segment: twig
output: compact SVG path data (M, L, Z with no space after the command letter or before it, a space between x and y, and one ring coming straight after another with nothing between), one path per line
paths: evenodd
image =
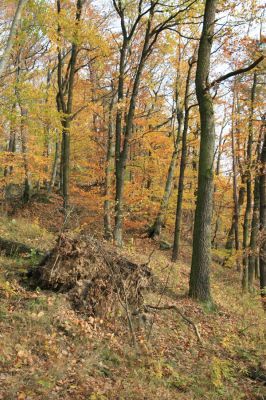
M192 326L199 342L199 343L203 344L203 342L198 329L196 325L192 320L187 317L174 305L156 306L146 304L145 306L146 310L148 308L153 309L158 311L167 310L175 310L186 322Z
M166 280L162 291L161 292L156 308L157 306L158 308L162 300L162 298L167 288L168 283L169 281L170 275L172 271L173 266L173 262L171 266L171 267L168 272ZM150 326L149 332L147 338L148 336L148 341L150 338L153 326L155 322L155 315ZM168 269L169 265L169 263L167 266Z

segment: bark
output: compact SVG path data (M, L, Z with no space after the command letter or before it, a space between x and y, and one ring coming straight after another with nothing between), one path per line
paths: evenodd
M10 124L10 134L7 151L11 153L15 153L16 151L16 134L15 125L13 121L11 119ZM4 175L5 177L11 174L12 174L13 168L13 166L6 166L4 171ZM12 119L16 109L16 103L15 101L12 105L11 113L12 117Z
M261 295L264 299L266 296L266 125L264 119L264 135L263 146L260 159L261 163L260 174L259 186L260 192L260 254L259 258L260 270L260 283Z
M256 79L256 72L254 75L252 88L251 92L250 109L249 115L248 134L247 152L246 187L247 197L246 204L246 208L244 217L243 232L243 268L242 287L244 291L248 291L248 262L249 258L248 255L248 251L250 228L250 216L252 208L252 185L251 178L252 156L253 131L254 102L255 98L257 77Z
M202 33L199 46L196 76L196 93L199 106L200 116L201 134L197 199L194 224L192 261L189 286L189 296L197 300L204 301L211 301L210 279L209 275L211 246L211 224L213 201L213 168L215 153L215 132L213 102L212 97L207 86L210 69L210 61L213 37L214 33L215 17L217 4L217 0L206 0Z
M173 179L176 167L177 157L179 152L175 149L172 154L167 174L167 177L165 185L164 192L161 202L159 211L156 217L154 224L150 227L149 232L149 237L153 238L158 237L162 234L161 233L165 218L165 214L167 210L171 193Z
M238 192L237 177L237 166L240 167L240 162L237 157L236 146L236 141L239 148L239 136L240 132L238 120L238 117L240 113L240 108L237 97L236 93L236 79L234 83L233 95L232 116L231 139L232 162L233 176L233 196L234 208L231 226L230 230L229 230L225 247L227 250L231 250L235 247L236 251L238 251L240 247L239 242L239 218L241 206L243 205L245 197L245 179L244 174L241 173L241 186ZM237 265L238 271L241 267L238 262Z
M187 155L187 139L189 120L189 115L190 109L188 104L189 94L189 90L191 75L192 65L193 65L191 61L189 61L189 65L188 72L186 80L185 97L184 106L185 110L184 125L182 135L182 149L181 154L180 169L178 187L176 214L174 240L172 257L172 261L177 261L179 253L179 247L181 227L182 217L183 191L184 193L184 181L186 165Z
M239 195L239 199L238 200L237 191L237 168L235 146L234 120L235 110L235 86L234 89L234 98L232 112L232 119L231 140L232 159L233 173L233 192L234 206L233 225L234 229L235 247L236 252L240 251L239 250L239 219L240 201L243 201L241 200ZM237 259L237 270L240 270L240 265ZM240 195L241 195L242 192L244 195L243 189Z
M122 117L122 111L118 111L117 115L116 124L116 182L115 205L115 217L114 238L115 242L118 246L122 246L123 242L123 210L125 175L130 142L132 135L133 121L135 113L136 102L139 89L140 82L146 59L149 53L149 47L151 24L153 16L152 9L148 18L142 52L136 73L131 94L128 111L125 118L124 137L123 147L121 151L121 139ZM125 38L121 51L119 81L118 96L118 100L123 99L124 69L125 71L125 56L128 43L128 39Z
M78 50L76 38L74 38L71 48L71 53L69 62L66 71L65 76L63 76L64 70L63 59L61 50L58 46L58 60L57 75L58 91L56 99L58 111L63 114L61 118L62 132L61 157L61 187L63 198L63 205L66 212L69 206L69 188L70 166L70 128L72 119L73 107L74 85L74 79L75 79ZM83 0L77 0L76 5L76 28L78 31L79 24L81 19L82 9L84 2ZM57 0L57 10L59 16L61 12L61 0ZM60 37L61 31L61 27L59 23L58 28L58 34ZM74 35L75 36L77 35L77 30Z
M53 163L52 167L51 176L49 184L48 191L50 193L54 187L55 186L58 169L58 168L60 157L59 158L60 153L59 151L60 147L59 143L59 139L57 136L55 144L55 150ZM58 137L58 134L57 135Z
M253 197L254 197L253 209L253 213L251 225L250 246L250 254L248 262L248 289L252 291L255 274L256 267L257 249L258 244L259 222L259 211L260 195L259 180L259 176L255 176L254 191Z
M147 7L143 8L143 0L138 0L137 15L130 26L130 28L127 27L128 18L125 14L125 8L121 1L113 0L114 7L120 18L121 26L123 37L123 43L120 52L120 59L118 93L118 100L123 99L123 90L125 70L125 62L127 50L133 36L136 31L141 25L145 27L145 33L140 58L135 72L132 90L129 99L129 106L127 112L125 112L125 122L123 131L124 135L122 144L121 138L122 118L122 110L118 107L116 122L116 182L115 205L115 216L114 239L117 245L122 246L123 240L122 234L123 232L123 213L124 191L125 175L128 157L129 148L132 135L132 129L135 112L136 102L139 90L140 82L145 63L147 59L150 55L159 36L162 32L172 27L176 24L175 20L178 15L184 13L194 2L190 3L186 8L180 8L169 17L154 26L153 21L154 14L162 11L157 8L161 6L160 2L151 1Z
M246 191L244 185L244 178L242 175L241 180L241 185L242 185L239 189L237 197L237 211L235 207L236 201L235 197L234 200L234 212L230 229L228 234L226 243L225 248L229 250L233 249L234 243L235 242L236 244L235 229L235 217L236 213L239 217L241 208L244 202L245 197L245 193ZM237 191L237 186L236 189Z
M218 145L218 151L216 169L215 173L217 177L218 176L220 175L220 168L222 152L222 147L223 131L226 125L226 123L225 119L226 115L224 115L224 119L223 124L220 131ZM211 244L213 248L217 248L217 237L219 229L220 224L220 220L221 204L217 208L217 214L213 236ZM216 186L214 186L214 194L216 191Z
M24 177L24 191L22 197L23 202L27 203L31 197L31 190L30 173L27 152L28 154L27 143L27 136L25 123L27 116L27 110L23 104L23 100L21 99L20 88L19 89L20 83L21 61L20 55L21 57L21 49L19 49L16 61L17 66L16 71L16 80L15 93L17 102L20 112L20 130L21 148L23 157Z
M112 115L114 100L113 94L111 99L109 107L108 124L108 135L107 152L106 157L105 180L105 194L106 198L104 202L104 234L106 239L109 240L112 238L111 213L110 204L110 200L112 184L112 167L114 152L114 145L113 140L114 136L113 127L113 113Z
M176 85L176 92L175 96L176 112L177 124L178 122L177 132L174 145L174 149L171 158L168 170L164 191L159 210L154 223L149 230L149 237L154 238L160 236L163 225L164 224L165 216L168 206L171 194L173 180L176 168L176 164L178 155L178 147L180 139L182 129L183 121L183 111L180 102L180 93L179 86L180 86L179 79L180 81L179 70L177 74Z
M6 46L4 50L4 52L0 61L0 77L2 76L5 70L9 57L11 53L14 42L16 35L17 29L22 16L22 13L23 9L27 2L27 0L19 0L17 6L15 14L10 30Z

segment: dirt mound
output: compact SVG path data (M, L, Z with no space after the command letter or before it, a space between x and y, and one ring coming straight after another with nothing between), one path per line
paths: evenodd
M44 289L50 289L62 292L67 292L70 300L75 309L86 312L89 315L102 315L112 311L120 304L124 306L139 307L143 301L143 291L151 285L152 279L152 274L150 269L147 264L137 264L126 258L110 245L88 235L81 235L73 237L67 234L61 234L54 249L48 253L38 267L31 271L31 277L36 285Z

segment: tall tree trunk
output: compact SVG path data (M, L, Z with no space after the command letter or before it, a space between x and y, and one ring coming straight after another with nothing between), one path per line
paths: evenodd
M241 186L239 189L237 197L237 211L235 207L236 202L235 204L236 199L234 197L234 211L231 226L227 236L227 240L225 246L226 250L232 250L234 245L235 242L236 244L235 229L236 226L235 221L235 216L237 212L238 217L240 214L241 206L243 205L245 197L245 193L246 191L244 186L245 182L244 183L245 180L243 176L241 176ZM238 231L239 229L239 222L238 224ZM236 186L236 191L237 189L237 184ZM234 181L234 176L233 179Z
M160 204L160 208L157 215L153 225L149 228L149 237L153 238L158 237L161 235L161 231L164 223L165 216L168 206L171 193L173 179L175 172L178 153L178 149L177 151L176 147L172 154L171 159L168 170L167 175L166 183L165 184L164 193Z
M16 151L16 132L13 120L11 118L10 125L10 134L9 138L7 151L11 153L15 153ZM11 166L6 166L4 170L4 175L5 177L11 174L13 169L13 167ZM11 112L12 117L13 117L16 109L16 103L15 101L12 105Z
M62 124L63 128L62 133L62 150L63 148L61 161L62 163L62 184L63 206L66 211L67 210L69 206L69 187L70 165L70 122L67 118Z
M157 236L160 236L169 202L171 193L173 180L176 168L176 164L178 155L178 148L182 129L183 121L183 111L181 106L180 97L180 79L179 72L178 70L176 80L175 101L176 115L177 123L178 123L176 136L174 144L174 149L171 158L168 170L163 196L160 204L160 208L157 215L154 223L149 230L149 237L154 238ZM175 135L174 131L172 135ZM174 118L175 121L175 115Z
M48 193L50 193L54 187L55 186L58 169L59 162L60 158L59 146L59 142L58 133L57 136L55 144L55 150L54 157L51 174L48 190Z
M189 287L189 296L200 301L211 301L211 296L209 272L211 255L211 224L213 201L213 168L215 153L215 129L213 103L212 97L208 88L208 78L210 70L210 61L214 30L217 0L206 0L202 33L199 46L196 76L196 93L199 106L200 115L201 133L197 199L194 224L192 260Z
M243 232L243 268L242 287L244 291L248 291L248 262L249 258L248 255L248 251L250 228L250 217L252 206L252 183L251 178L252 156L253 132L253 126L254 104L256 90L257 76L254 72L253 79L253 83L251 91L250 108L249 116L248 133L247 155L246 178L246 189L247 193L246 208L244 217Z
M27 152L28 152L27 147L27 141L25 129L25 120L27 116L27 111L20 103L19 105L21 113L20 120L21 118L20 125L20 129L21 141L23 158L24 172L25 175L24 180L24 188L22 200L26 203L30 201L31 195L31 187L30 176L28 159Z
M174 240L172 257L172 261L177 261L179 253L180 231L181 231L182 213L183 196L184 188L184 181L186 165L187 153L187 138L189 123L189 115L190 109L188 103L189 94L189 90L191 75L192 65L192 61L193 60L189 61L189 66L186 80L185 97L184 106L185 110L184 125L182 135L182 149L181 154L180 169L178 187L177 203L176 210L176 216L175 225Z
M240 202L238 197L237 188L237 165L236 161L235 138L235 128L234 123L235 117L234 119L235 113L235 95L236 85L234 85L234 95L232 111L232 116L231 139L232 160L233 174L233 192L234 206L233 225L234 229L235 247L236 253L238 253L239 249L239 218ZM237 258L237 269L238 271L242 268L241 267L239 262ZM245 193L242 190L243 194Z
M64 210L66 211L69 206L69 188L70 166L70 128L72 119L74 88L74 82L76 71L78 48L77 40L73 40L71 48L71 53L65 76L63 76L63 61L62 52L59 46L57 53L58 58L57 75L58 92L56 98L58 111L64 114L61 119L62 131L61 156L61 184ZM76 36L79 28L84 0L76 0L76 10L75 23L76 31L73 36ZM61 11L61 0L57 0L57 12L60 17ZM61 27L59 22L58 27L58 35L61 36Z
M108 133L107 152L106 157L105 180L105 196L106 198L104 202L104 235L107 240L111 240L112 236L111 216L110 201L112 182L112 167L114 152L114 145L113 140L114 136L113 129L113 113L112 115L114 100L113 94L109 105L108 122Z
M142 52L136 73L131 94L128 111L125 118L124 139L122 150L120 150L121 146L121 116L119 112L117 115L117 121L118 126L116 129L116 182L115 205L115 217L114 238L115 242L118 246L122 246L123 242L123 206L124 198L125 176L130 142L132 135L133 122L135 113L136 102L139 89L140 82L146 59L149 53L149 47L150 33L153 14L151 10L147 23L146 30ZM124 64L122 68L126 68ZM121 59L120 64L121 66Z
M27 152L28 152L27 145L27 141L25 123L27 116L27 110L24 106L21 98L20 87L21 57L21 48L19 48L16 61L17 68L16 69L16 80L15 93L17 102L20 112L20 128L21 148L23 157L24 175L24 189L22 197L23 202L27 203L30 199L31 195L31 187L29 167Z
M266 296L266 125L265 121L266 119L266 115L264 115L264 135L263 146L260 161L261 159L260 178L259 184L260 192L260 256L259 260L260 264L260 283L261 295L264 299ZM264 301L264 305L266 309L266 306Z
M250 245L250 253L248 265L248 289L252 291L255 274L256 265L257 251L258 240L259 226L259 211L260 195L259 176L255 176L254 191L253 197L254 197L253 209L253 213L251 226Z
M23 8L27 2L27 0L19 0L17 6L15 14L10 30L6 46L4 50L4 52L0 60L0 77L2 76L5 70L9 57L11 53L16 34L19 23L21 19L22 15Z

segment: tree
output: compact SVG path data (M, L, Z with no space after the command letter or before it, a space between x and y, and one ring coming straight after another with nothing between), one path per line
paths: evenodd
M75 75L77 71L76 67L78 52L78 31L81 18L82 10L85 0L77 0L76 5L76 14L75 18L76 22L68 65L64 77L63 72L64 64L63 60L62 49L58 45L58 55L57 78L58 87L57 102L58 111L61 112L62 136L61 165L61 175L62 191L64 203L64 209L66 210L69 205L69 185L70 163L70 125L73 118L73 105L74 83ZM57 0L57 9L58 15L60 18L61 8L61 0ZM58 26L58 35L61 36L61 26L59 21Z
M11 52L16 35L17 29L22 16L22 11L28 0L19 0L17 5L15 14L11 26L7 42L4 52L0 60L0 77L2 76L4 72Z
M260 220L260 257L260 283L261 295L264 299L266 296L266 124L265 122L266 118L264 113L263 120L263 126L264 132L263 145L261 153L260 161L261 161L259 184L260 204L260 212L259 216Z
M265 59L263 54L251 64L249 66L240 68L221 76L210 83L208 81L210 69L210 62L212 45L214 33L215 17L217 2L216 0L206 0L203 25L198 54L198 59L196 75L196 93L199 105L201 128L201 135L198 178L198 190L194 224L192 260L189 287L189 295L193 298L202 301L211 301L210 279L209 273L211 258L211 225L213 201L213 167L215 155L215 127L213 101L210 91L211 88L230 78L249 71L253 69Z
M215 152L215 132L213 102L208 85L208 78L210 70L210 61L214 30L217 0L206 0L202 33L199 46L196 76L196 93L199 106L200 114L201 137L199 162L198 183L198 190L194 224L192 261L189 286L189 295L193 298L202 301L211 301L211 295L209 274L210 262L211 236L212 201L213 191L213 167Z
M184 186L184 181L186 165L187 153L187 137L189 125L189 115L191 107L189 104L189 92L191 76L193 62L193 58L189 60L188 74L187 74L185 91L184 102L185 115L184 118L184 125L182 133L182 147L181 154L180 169L178 187L177 203L176 208L176 216L174 236L174 241L172 257L172 261L176 261L178 257L179 251L180 234L181 230L182 213L182 209Z
M124 196L125 176L129 150L134 130L133 126L136 104L143 71L147 60L153 50L159 36L163 32L177 24L177 20L180 14L183 14L196 2L192 0L184 2L181 7L173 11L172 7L165 4L162 10L160 2L151 0L145 7L142 0L133 5L137 8L137 14L131 23L131 18L127 18L128 4L120 1L113 0L114 7L120 19L122 35L122 43L120 49L120 54L118 84L118 108L116 118L115 147L115 172L116 178L115 201L115 216L114 239L117 245L122 246L123 240L123 204ZM139 60L135 68L135 72L133 80L132 89L128 99L129 104L124 116L125 124L122 126L125 74L126 58L132 38L136 31L142 24L144 19L144 29L143 38ZM166 15L163 19L155 20L158 14Z

